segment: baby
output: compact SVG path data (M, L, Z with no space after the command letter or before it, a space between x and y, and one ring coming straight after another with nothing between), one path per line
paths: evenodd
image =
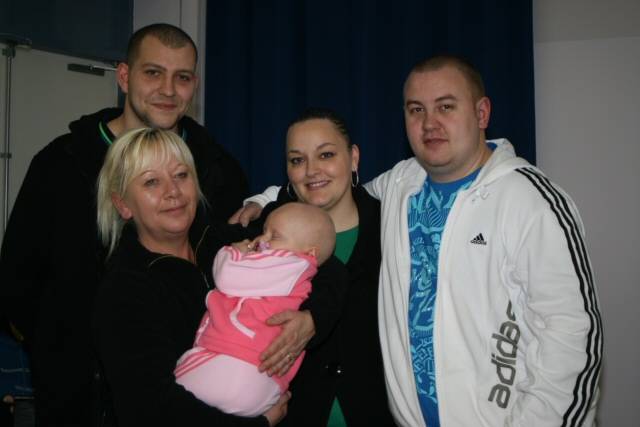
M260 354L280 332L280 328L266 325L266 320L274 314L287 310L297 310L311 290L311 280L320 265L332 255L335 243L335 230L333 222L326 212L314 206L300 203L288 203L274 210L266 219L263 234L249 244L222 247L214 259L213 272L216 289L209 292L206 299L207 311L196 334L195 345L178 360L175 372L176 381L195 394L200 400L225 412L243 416L257 416L268 410L287 389L300 366L304 353L300 354L289 371L281 377L271 376L258 370Z

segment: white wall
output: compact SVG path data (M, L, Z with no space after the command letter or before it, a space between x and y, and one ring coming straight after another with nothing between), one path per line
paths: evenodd
M602 393L599 410L599 426L640 426L640 333L636 332L640 323L640 169L637 165L640 160L640 0L533 0L535 55L537 159L540 167L555 181L571 194L580 209L587 232L587 240L600 298L600 306L603 317L605 342Z
M9 212L12 207L33 156L56 137L68 132L68 124L82 115L91 113L103 108L117 105L117 85L114 72L106 71L104 77L66 70L69 63L88 65L104 66L108 64L38 50L18 47L11 65L10 136L12 157L9 164L8 200ZM5 86L7 65L5 55L0 57L0 151L4 151L6 102L7 96ZM5 164L3 158L0 164L0 194L4 194L5 176ZM0 201L0 209L4 210L4 196ZM4 232L0 223L0 243ZM61 190L52 187L52 192ZM0 44L0 49L4 48L5 44Z

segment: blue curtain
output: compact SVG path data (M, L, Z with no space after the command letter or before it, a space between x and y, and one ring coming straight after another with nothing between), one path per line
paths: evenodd
M404 130L402 104L402 85L411 67L420 60L437 53L452 53L468 57L482 72L493 107L488 138L505 137L511 140L519 154L533 163L535 158L532 17L531 0L456 0L450 1L366 0L218 0L208 3L207 10L205 122L210 131L241 163L247 173L253 191L262 190L266 185L286 183L284 144L287 124L307 106L331 107L346 119L353 140L361 149L360 175L365 181L388 169L397 161L412 156Z

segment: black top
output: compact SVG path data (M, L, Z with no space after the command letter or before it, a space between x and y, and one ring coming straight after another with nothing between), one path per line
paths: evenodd
M205 298L212 285L211 266L215 253L223 244L208 226L202 233L191 233L197 265L176 257L149 252L139 243L134 227L128 225L98 293L95 308L95 335L96 345L107 381L111 388L117 422L120 427L145 425L154 426L267 426L268 422L265 417L245 418L228 415L208 406L175 382L173 371L179 357L192 346L195 333L206 309Z
M71 132L56 139L39 152L33 159L15 202L4 238L0 260L0 311L22 332L31 361L32 377L36 395L36 417L44 425L89 425L90 392L93 370L90 331L91 304L102 273L105 254L97 236L95 192L96 179L108 147L99 134L98 123L111 121L123 112L118 109L106 109L70 123ZM193 153L202 190L212 206L211 216L226 220L240 205L247 191L246 180L238 162L213 141L204 128L185 116L179 124L187 133L187 144Z
M358 186L352 190L359 214L359 233L354 249L346 266L349 274L349 285L342 315L336 326L315 347L308 350L299 371L289 387L293 395L288 407L288 414L279 426L311 426L326 427L332 404L337 395L348 426L394 426L389 409L384 379L383 364L379 341L377 308L379 269L381 260L380 239L380 202L372 198L362 187ZM263 218L275 208L292 200L283 186L276 202L267 205L263 212Z

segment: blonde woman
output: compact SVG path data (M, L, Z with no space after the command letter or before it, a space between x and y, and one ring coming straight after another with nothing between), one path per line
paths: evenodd
M109 249L110 257L106 276L98 294L95 310L95 341L106 379L112 391L115 416L120 427L145 425L164 426L274 426L286 413L289 393L283 393L278 402L260 417L243 418L227 414L208 406L175 382L173 372L179 356L191 347L194 334L205 310L205 296L213 285L210 267L216 250L227 242L210 227L203 227L193 223L202 198L191 154L184 142L173 132L150 129L137 129L124 134L109 149L98 180L98 226L104 243Z

